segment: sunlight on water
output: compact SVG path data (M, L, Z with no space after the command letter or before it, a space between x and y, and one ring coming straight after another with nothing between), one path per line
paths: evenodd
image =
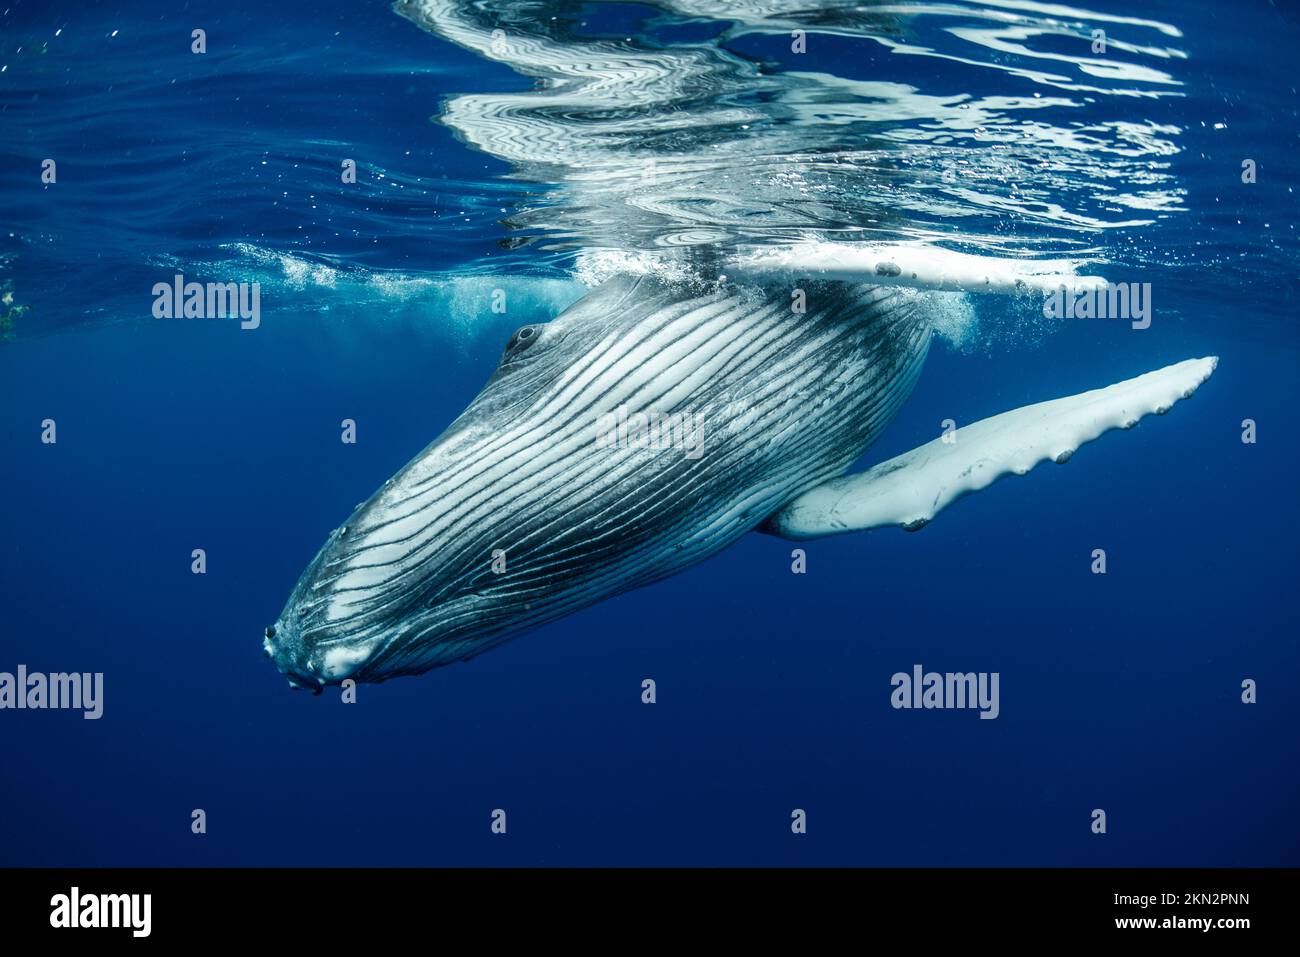
M546 200L513 214L510 224L559 248L578 246L615 251L602 265L644 266L646 253L690 263L705 274L720 246L799 242L814 238L939 241L1004 255L1047 255L1091 249L1108 229L1141 227L1182 209L1182 190L1167 167L1178 150L1179 127L1152 119L1147 104L1181 93L1175 70L1186 54L1165 44L1180 35L1173 25L1058 6L1023 3L888 4L744 2L671 2L655 25L719 20L710 39L664 45L650 37L587 40L570 15L534 19L527 3L418 0L397 9L431 31L539 81L536 90L506 94L469 93L451 98L441 119L472 145L513 164L515 178L556 185ZM984 86L1002 72L1007 92L975 95L938 78L926 89L913 82L846 77L801 68L807 43L824 44L839 38L872 42L862 53L867 74L898 74L908 67L900 58L933 58L968 65ZM1094 54L1096 29L1105 29L1104 54ZM1024 79L1041 88L1026 96Z

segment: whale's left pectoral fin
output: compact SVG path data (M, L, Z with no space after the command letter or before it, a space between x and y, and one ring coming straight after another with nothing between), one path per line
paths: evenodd
M1019 408L969 425L863 472L836 479L803 493L766 520L759 530L797 540L891 525L915 531L950 503L1009 474L1024 475L1042 461L1065 462L1083 444L1114 428L1129 429L1148 413L1164 414L1177 400L1189 397L1214 371L1218 357L1188 360L1097 390Z

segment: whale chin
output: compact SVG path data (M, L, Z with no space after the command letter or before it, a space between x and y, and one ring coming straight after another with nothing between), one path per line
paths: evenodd
M281 622L268 629L263 641L263 654L270 658L293 690L306 689L318 694L326 683L311 664L310 654L292 632Z
M274 626L268 628L262 643L264 656L270 658L294 690L306 689L318 694L327 686L340 684L350 678L358 680L384 680L382 675L372 678L363 677L367 666L373 664L385 643L376 637L305 638L300 618L291 604Z

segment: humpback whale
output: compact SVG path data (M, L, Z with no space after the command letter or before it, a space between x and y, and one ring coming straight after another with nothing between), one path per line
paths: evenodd
M993 236L951 235L948 225L1006 212L1017 225L1085 234L1144 224L1088 198L1173 185L1161 164L1138 160L1177 152L1164 127L1126 121L1092 128L1099 141L1043 120L1046 109L1072 108L1053 73L1032 73L1051 97L925 95L906 83L838 77L811 67L774 69L735 50L729 41L748 35L780 36L803 26L894 48L896 8L853 1L725 3L726 31L700 39L580 38L584 8L562 3L549 18L514 0L398 0L394 9L423 28L535 81L531 89L452 96L438 118L465 143L511 164L511 177L556 190L511 211L509 251L545 237L541 249L578 250L575 270L591 292L552 320L522 326L509 338L495 372L465 411L334 531L303 573L263 641L264 652L297 689L410 675L475 656L537 626L686 569L753 530L797 540L893 525L915 531L961 497L1047 461L1065 463L1082 444L1189 397L1214 369L1214 357L1193 359L1080 395L1053 398L962 427L957 442L936 440L856 474L847 474L911 393L940 320L939 295L1094 293L1106 282L1078 272L1084 261L1042 258L1042 234L1007 256L1003 221ZM1014 184L1010 193L973 180L963 144L997 153L998 182ZM716 18L689 0L655 0L662 16L695 23ZM1174 81L1149 66L1116 76L1116 102L1133 104L1132 76ZM1040 182L1046 167L1056 188L1049 203L1039 188L1020 198L1015 182ZM978 139L984 122L998 127L995 145ZM937 239L956 240L979 255L939 247ZM1089 94L1106 94L1092 69Z
M1213 371L1215 358L1190 360L1096 391L1028 406L962 428L960 442L935 441L856 475L844 476L911 393L929 346L933 324L925 293L903 286L824 279L802 282L805 312L793 313L787 287L729 283L700 288L625 275L609 280L550 322L525 325L510 336L496 371L463 414L338 527L303 573L276 622L265 630L264 649L293 686L316 690L345 680L380 681L468 659L515 636L616 594L660 580L712 555L753 529L797 539L890 525L919 529L947 504L1006 475L1024 473L1041 461L1065 462L1081 444L1112 428L1125 428L1191 394ZM602 441L602 423L632 417L690 415L703 424L700 454L685 454L671 443ZM979 273L930 275L919 269L918 285L992 287ZM1062 276L1027 275L1008 289L1061 282Z

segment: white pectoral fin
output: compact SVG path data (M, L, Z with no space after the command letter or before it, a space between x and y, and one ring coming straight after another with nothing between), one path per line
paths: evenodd
M803 493L767 519L761 530L795 540L891 525L917 530L950 503L1009 474L1024 475L1042 461L1065 462L1083 444L1114 428L1129 429L1148 413L1164 414L1177 400L1188 397L1213 373L1218 357L1188 360L1097 390L1019 408L958 429L948 442L942 437L860 473L836 479Z
M1081 262L1070 260L1038 260L1003 258L968 254L922 243L887 244L814 242L787 246L764 247L737 255L728 266L729 272L740 277L798 274L824 279L884 285L900 285L929 290L986 293L1054 292L1061 289L1073 294L1105 286L1104 277L1077 274Z

